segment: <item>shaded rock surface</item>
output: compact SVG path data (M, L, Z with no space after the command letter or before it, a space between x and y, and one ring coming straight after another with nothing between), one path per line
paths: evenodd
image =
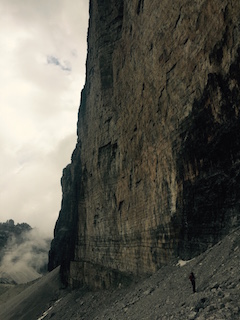
M58 275L59 269L55 270L18 294L11 300L4 304L4 295L0 295L0 319L11 320L47 319L60 320L73 320L77 319L88 320L112 319L123 320L129 319L180 320L194 319L199 320L214 320L227 319L236 320L240 318L240 277L239 273L240 257L240 229L238 228L213 247L187 263L174 261L163 267L152 276L137 281L126 287L115 289L92 291L83 288L70 291L61 289ZM188 277L192 270L196 276L197 291L194 295Z
M176 256L187 260L206 250L239 225L240 200L240 130L240 90L240 2L223 0L176 1L172 0L105 1L91 0L88 36L88 51L86 67L86 82L82 93L77 126L78 142L72 156L72 162L64 171L62 182L63 192L62 206L55 230L55 234L49 257L49 270L60 264L63 281L73 287L85 285L96 288L103 288L123 282L127 283L136 277L152 274Z

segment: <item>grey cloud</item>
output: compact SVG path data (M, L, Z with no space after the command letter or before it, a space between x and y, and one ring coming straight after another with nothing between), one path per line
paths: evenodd
M72 69L70 64L71 63L67 61L59 62L61 61L57 58L53 56L49 55L48 57L47 55L47 64L52 64L57 66L60 67L61 70L66 71L71 71Z

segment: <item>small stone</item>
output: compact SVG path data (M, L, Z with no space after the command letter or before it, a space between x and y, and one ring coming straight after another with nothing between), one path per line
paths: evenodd
M240 308L239 307L235 307L232 309L234 313L238 314L240 310L239 311Z
M188 320L189 319L190 320L194 320L197 314L197 312L193 311L189 314Z
M217 282L215 283L211 286L211 289L216 289L220 286L219 285Z
M224 293L222 291L218 291L218 296L220 297L224 297Z
M145 291L144 290L143 295L145 295L145 296L150 294L151 293L151 289L149 289Z
M206 319L205 315L201 315L196 318L198 320L206 320Z
M216 308L212 305L210 305L206 307L206 311L209 312L214 311Z
M231 305L228 301L228 303L226 303L225 308L227 309L231 309Z

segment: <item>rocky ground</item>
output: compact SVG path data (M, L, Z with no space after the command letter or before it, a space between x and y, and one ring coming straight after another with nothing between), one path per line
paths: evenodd
M93 292L82 289L70 291L61 289L58 273L57 269L27 287L14 286L0 295L0 320L45 320L49 319L58 320L75 320L79 319L92 320L102 319L107 320L145 319L166 320L170 319L183 320L189 319L205 320L240 319L240 229L237 229L212 248L189 262L176 261L161 269L157 273L150 277L131 284L130 287ZM196 275L197 293L193 293L188 276L192 270Z

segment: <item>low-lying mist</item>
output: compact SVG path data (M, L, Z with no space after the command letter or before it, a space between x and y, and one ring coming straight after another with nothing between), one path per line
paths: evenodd
M50 245L50 239L48 239L40 233L40 231L36 229L31 229L31 230L23 232L19 237L15 235L11 236L8 241L3 251L3 256L0 263L0 283L15 283L17 284L24 283L34 280L38 278L47 271L48 252Z

